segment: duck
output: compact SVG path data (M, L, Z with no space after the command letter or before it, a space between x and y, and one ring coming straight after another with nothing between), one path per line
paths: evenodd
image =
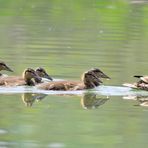
M41 81L41 78L36 74L35 70L31 69L33 68L28 68L26 69L25 69L22 75L22 77L20 76L11 76L0 78L0 85L3 86L20 86L24 85L33 86L35 85L35 82L31 79L37 79L35 80Z
M0 71L5 70L6 71L13 72L13 71L10 67L9 68L7 64L1 61L0 64ZM0 73L0 77L3 77L7 75L5 75Z
M109 77L100 70L101 69L96 68L93 68L83 73L81 77L81 81L51 81L53 82L44 83L37 85L37 88L45 90L62 90L64 91L71 90L69 91L74 90L79 90L90 89L94 88L98 86L102 83L104 83L99 79L102 78L110 79L110 77Z
M40 67L39 67L35 69L37 75L43 79L39 80L38 78L36 79L35 80L36 83L41 83L46 82L53 81L53 78L49 75L48 74L44 68Z
M124 86L136 89L144 90L148 91L148 76L136 75L132 76L139 79L137 82L133 83L125 83L123 84Z

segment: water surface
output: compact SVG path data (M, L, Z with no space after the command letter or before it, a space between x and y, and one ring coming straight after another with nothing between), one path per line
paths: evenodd
M148 5L147 1L133 0L115 0L117 1L107 0L79 1L65 0L61 1L57 0L52 1L44 0L31 0L27 1L11 0L2 0L0 3L0 59L6 62L14 71L14 73L2 72L11 75L21 75L24 69L28 67L35 68L40 66L45 68L52 77L56 79L66 79L79 80L82 73L87 70L93 67L97 67L104 71L106 74L112 78L109 82L104 80L103 86L95 89L86 91L64 92L49 92L28 87L17 87L11 88L0 87L0 106L1 110L0 115L0 147L36 147L62 148L65 147L86 147L91 148L93 147L126 148L136 147L134 148L144 147L148 144L147 139L148 133L147 122L148 124L147 115L148 109L146 105L147 99L147 92L134 90L122 86L121 84L125 82L132 82L136 81L132 76L136 74L147 74L148 36Z

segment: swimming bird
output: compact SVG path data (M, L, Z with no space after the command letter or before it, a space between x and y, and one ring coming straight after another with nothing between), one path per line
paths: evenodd
M148 91L148 76L136 75L134 77L139 79L137 82L133 83L125 83L122 85L132 88L137 89L144 90Z
M35 84L33 80L31 79L35 79L39 81L42 79L36 74L36 73L33 69L29 68L28 68L26 69L25 69L22 75L22 77L20 76L12 76L4 77L0 78L0 85L3 86L18 86L25 85L34 86Z
M0 62L0 71L4 70L12 72L14 71L8 67L4 62ZM0 77L4 76L6 75L4 75L0 73Z
M48 74L44 68L40 67L37 67L39 68L35 68L37 69L35 70L37 75L42 78L39 82L39 79L35 79L36 84L37 83L40 83L48 81L49 83L49 79L51 81L53 81L52 77L49 75ZM44 78L45 78L45 79L44 80Z
M94 68L87 71L82 74L81 81L58 81L45 83L37 85L38 88L46 90L66 90L64 91L69 90L78 90L91 89L100 85L103 82L99 79L102 78L104 78L111 79L99 69L98 68Z

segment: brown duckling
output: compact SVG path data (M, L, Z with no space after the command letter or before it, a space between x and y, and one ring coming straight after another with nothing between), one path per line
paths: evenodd
M48 75L44 68L40 67L37 67L39 68L35 68L37 69L35 70L37 75L42 78L45 78L46 79L45 82L47 79L47 81L51 80L49 81L53 81L52 77ZM42 83L43 81L41 78L41 80L37 79L35 79L35 82L38 83Z
M37 86L38 88L46 90L78 90L91 89L100 85L103 82L99 79L101 78L105 78L110 79L107 75L105 75L102 71L97 68L93 68L95 69L92 69L88 71L83 73L81 79L83 81L60 81L44 83Z
M14 71L8 67L4 62L0 62L0 71L4 70L12 72ZM3 76L4 76L4 75L0 73L0 77Z
M128 87L137 89L144 90L148 91L148 76L143 76L135 75L134 77L141 79L136 82L131 84L132 83L124 83L123 85Z
M35 85L34 81L32 81L33 78L38 80L38 81L42 79L36 74L36 73L33 69L29 68L25 69L22 75L22 77L18 76L12 76L4 77L0 79L0 85L3 86L17 86L26 85L33 86Z

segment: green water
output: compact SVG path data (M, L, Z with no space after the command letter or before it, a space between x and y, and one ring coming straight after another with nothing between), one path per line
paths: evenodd
M98 93L94 92L83 92L72 94L43 94L22 93L24 88L17 88L18 92L13 91L9 88L0 88L0 147L29 148L43 147L56 148L76 148L78 147L95 148L99 147L104 148L117 148L146 147L148 144L147 137L148 135L147 120L148 107L139 106L141 102L137 100L128 100L122 98L130 94L138 95L133 91L120 88L121 84L125 82L133 82L136 80L130 76L137 74L147 74L148 36L148 3L140 0L58 0L31 0L27 1L23 0L0 0L0 60L5 61L14 71L14 73L2 72L11 75L20 75L25 68L30 67L35 68L40 66L45 68L53 78L79 80L82 73L87 70L93 67L97 67L104 71L109 76L113 79L109 81L104 81L104 85L114 87L105 87L98 89ZM26 88L25 89L30 90L30 88Z

